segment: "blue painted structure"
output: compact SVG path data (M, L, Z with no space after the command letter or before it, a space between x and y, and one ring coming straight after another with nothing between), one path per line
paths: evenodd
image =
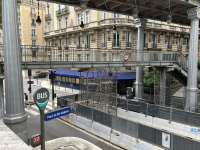
M85 72L79 72L75 70L67 70L57 69L53 69L51 70L56 71L55 73L57 77L54 82L54 83L56 86L60 86L68 88L71 88L70 84L73 84L73 89L80 89L80 86L79 82L80 76L82 77L86 77L87 75L87 73ZM115 72L114 71L113 76L117 76L118 86L118 92L119 94L124 93L124 89L122 93L121 90L122 85L128 87L133 85L134 80L136 80L136 72L121 72L117 73ZM100 72L88 72L88 77L97 77L101 75L102 76L108 76L109 74L110 73ZM50 75L50 71L47 73ZM51 77L49 75L49 77L50 79Z
M70 114L70 108L66 108L56 111L46 114L45 115L45 121L49 121L56 118L66 115Z

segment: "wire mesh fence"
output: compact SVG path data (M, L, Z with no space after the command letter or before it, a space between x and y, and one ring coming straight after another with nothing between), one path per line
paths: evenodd
M91 107L82 105L75 102L67 101L67 97L62 97L58 98L59 103L57 103L58 107L63 106L64 103L66 107L70 107L71 111L77 115L81 116L88 119L106 126L112 129L128 135L133 137L137 139L141 139L142 140L160 147L165 149L184 150L198 150L200 145L200 142L180 136L171 133L167 131L148 126L135 122L106 113L99 110L97 110ZM170 116L171 108L167 108L159 106L149 105L147 103L146 108L149 110L145 111L141 108L136 109L139 111L142 110L143 112L149 113L155 116L163 117L163 118L167 119L171 118L172 120L175 116ZM140 105L139 101L138 103L130 103L133 105L140 107L140 106L145 107L145 104ZM173 115L185 115L183 114L175 111ZM185 112L185 114L187 113L189 112ZM120 100L117 101L120 102ZM117 137L117 132L116 135Z

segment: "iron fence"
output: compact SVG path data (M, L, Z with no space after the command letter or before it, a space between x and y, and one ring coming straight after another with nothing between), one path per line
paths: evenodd
M117 107L128 110L136 112L141 113L155 117L161 118L164 119L181 123L196 126L200 126L200 114L193 112L188 112L183 110L177 109L171 107L167 107L151 104L138 100L127 100L118 98L117 103Z
M78 115L96 122L106 126L110 128L128 135L133 137L137 139L141 139L142 140L160 147L165 149L176 150L198 150L200 145L200 142L191 139L176 135L167 131L148 126L135 122L128 120L109 114L100 111L74 102L68 101L67 102L66 97L61 97L59 98L58 99L59 103L57 103L59 108L61 100L63 105L63 103L65 103L65 107L70 107L71 111L77 115ZM151 113L157 114L159 112L155 111ZM163 137L166 142L168 143L163 142ZM117 132L115 136L119 136ZM151 112L154 109L150 109Z

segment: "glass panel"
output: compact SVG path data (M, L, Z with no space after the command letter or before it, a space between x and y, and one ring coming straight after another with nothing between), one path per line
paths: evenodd
M69 77L69 81L67 82L71 83L71 79L73 78Z
M75 83L75 79L77 78L71 78L71 83Z
M79 78L76 78L76 83L79 84Z

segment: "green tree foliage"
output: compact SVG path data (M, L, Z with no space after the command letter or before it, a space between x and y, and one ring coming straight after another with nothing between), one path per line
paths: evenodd
M2 30L2 0L0 0L0 27ZM18 6L21 4L21 0L17 0ZM8 7L8 9L9 9L9 8Z

